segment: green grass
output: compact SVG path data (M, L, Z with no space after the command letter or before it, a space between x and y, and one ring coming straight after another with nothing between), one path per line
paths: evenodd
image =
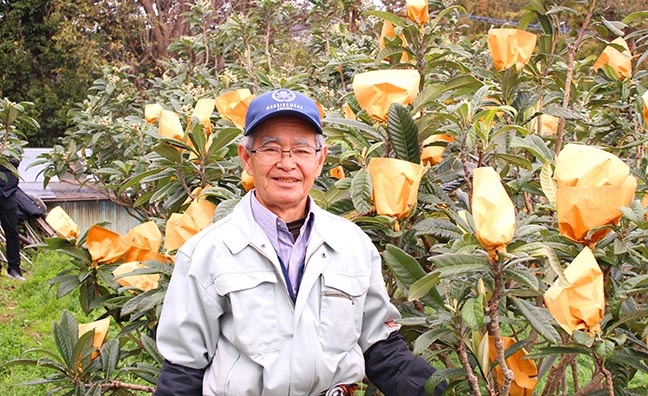
M86 315L80 309L77 290L60 299L56 298L56 290L48 285L48 281L69 265L69 257L52 252L35 253L31 265L25 265L27 282L21 283L5 277L6 263L3 267L3 272L0 278L0 335L0 365L6 361L25 356L23 352L31 348L44 348L50 350L56 350L52 332L52 321L59 321L61 313L64 309L71 311L79 321L87 321ZM10 367L0 367L0 394L4 396L43 395L50 389L42 385L36 386L15 386L21 383L44 378L53 372L44 369L25 366L14 366ZM27 357L40 357L32 355Z

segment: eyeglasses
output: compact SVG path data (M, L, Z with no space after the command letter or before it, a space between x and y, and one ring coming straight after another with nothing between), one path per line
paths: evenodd
M289 157L293 159L294 162L304 163L313 160L316 154L320 152L322 148L317 148L307 145L299 146L293 147L288 150L283 150L279 147L269 146L266 147L262 146L256 149L251 149L250 152L255 155L260 164L268 165L272 165L281 161L284 153L288 153Z

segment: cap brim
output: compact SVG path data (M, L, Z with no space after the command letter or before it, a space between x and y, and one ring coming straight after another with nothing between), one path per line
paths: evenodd
M246 136L252 134L258 126L259 126L264 122L272 118L280 116L293 116L301 119L305 121L311 125L314 129L316 133L323 134L323 129L321 125L309 117L305 115L301 112L289 109L283 110L278 110L258 119L251 125L246 128L244 133Z

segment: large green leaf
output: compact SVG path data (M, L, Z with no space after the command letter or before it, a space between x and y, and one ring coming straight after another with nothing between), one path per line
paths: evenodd
M74 369L78 363L78 361L73 360L74 347L76 346L78 331L78 325L76 320L72 314L68 311L64 310L61 315L60 322L53 322L53 334L55 343L64 363L68 369Z
M549 149L547 145L542 138L535 134L532 134L524 138L517 137L517 136L512 139L510 144L511 148L522 148L526 150L536 157L543 164L548 162L553 161L554 153Z
M418 137L418 127L405 107L397 103L393 103L390 107L388 114L387 131L392 147L398 159L409 161L418 164L421 162L420 155L420 143Z
M113 338L106 341L102 347L100 353L101 364L105 377L106 378L110 378L117 369L120 356L120 346L119 339Z
M356 211L361 214L367 214L371 209L372 182L370 173L366 169L362 168L353 176L350 191L352 201Z
M521 314L526 318L531 326L544 338L548 341L554 344L559 344L561 340L559 333L553 326L549 312L544 308L538 307L522 299L516 298L512 298Z
M455 276L468 276L476 273L489 271L490 267L486 256L467 254L461 254L448 253L430 257L429 261L433 262L440 273L441 278L445 278Z
M403 250L392 244L388 244L382 254L383 260L387 266L393 273L402 291L407 294L411 286L418 280L424 277L426 273L419 263L411 256ZM424 296L420 300L432 307L443 308L443 300L436 289L433 288Z

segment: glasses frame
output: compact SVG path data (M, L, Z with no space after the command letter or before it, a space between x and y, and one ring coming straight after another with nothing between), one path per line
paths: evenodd
M293 156L293 150L307 147L315 150L314 154L316 159L318 153L322 152L322 147L315 147L308 145L294 146L287 150L283 150L278 147L270 146L261 146L254 149L250 148L249 151L251 154L258 154L257 152L261 149L262 154L267 149L275 149L281 153L279 157L276 161L266 162L259 159L259 162L266 165L270 165L278 163L284 158L284 153L287 153L289 158L291 158L294 162L298 163L302 163L304 160L300 160ZM257 159L259 156L257 155Z

